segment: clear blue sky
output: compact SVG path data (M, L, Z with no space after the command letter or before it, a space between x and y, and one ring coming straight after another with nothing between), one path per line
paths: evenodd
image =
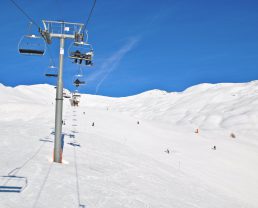
M89 35L89 42L93 44L95 55L94 67L90 69L85 68L84 73L88 84L81 87L80 92L112 96L126 96L153 89L159 89L169 91L181 91L190 86L201 83L238 82L245 82L258 79L258 0L252 0L155 0L98 0L94 12L88 27ZM44 83L54 84L56 80L49 80L43 76L49 64L49 57L47 53L44 57L21 56L17 52L17 46L22 35L26 34L28 21L8 0L2 0L0 17L1 21L0 82L10 86ZM42 26L41 19L60 20L84 23L91 7L92 1L86 0L47 0L41 1L15 0L38 24ZM67 55L67 48L71 42L66 41L66 52L64 82L66 88L73 90L72 80L78 69L78 65L72 64ZM58 39L50 48L58 64Z

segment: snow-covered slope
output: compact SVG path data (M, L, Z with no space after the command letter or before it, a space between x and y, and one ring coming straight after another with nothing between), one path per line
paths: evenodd
M64 118L66 125L63 125L64 141L63 164L52 163L54 120L54 108L55 90L53 86L46 85L20 86L13 88L0 85L0 126L1 134L0 157L0 207L64 207L147 208L226 207L257 207L258 201L258 134L257 127L258 81L248 83L236 84L203 84L192 87L180 93L155 90L124 98L114 98L83 94L79 108L70 107L68 99L64 101ZM194 133L198 127L199 134ZM211 149L215 144L216 150ZM168 148L169 154L165 152Z

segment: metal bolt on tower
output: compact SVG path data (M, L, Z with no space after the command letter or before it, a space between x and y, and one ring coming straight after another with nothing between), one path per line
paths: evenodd
M64 53L65 39L72 39L76 40L78 36L83 38L83 31L84 24L80 23L73 23L61 21L54 21L42 20L44 26L44 30L40 31L41 34L47 43L51 45L53 37L60 39L59 67L56 91L56 96L55 119L55 131L54 154L54 162L61 163L62 161L62 121L63 99L63 63Z

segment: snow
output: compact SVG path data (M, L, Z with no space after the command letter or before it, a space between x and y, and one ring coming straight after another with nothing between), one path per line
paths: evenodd
M157 90L148 91L134 96L116 98L84 94L79 107L71 107L68 99L64 99L64 118L66 125L63 126L64 139L63 164L52 163L54 132L55 90L53 86L47 85L20 86L13 88L0 85L0 126L1 134L0 157L0 207L32 207L43 208L47 207L128 208L176 208L209 207L213 208L230 207L257 207L258 201L258 134L257 127L258 109L258 81L246 83L201 84L190 88L182 92L168 92ZM236 138L231 138L230 133L235 134ZM211 149L215 144L216 150ZM169 155L164 151L170 150ZM200 133L194 133L198 129Z

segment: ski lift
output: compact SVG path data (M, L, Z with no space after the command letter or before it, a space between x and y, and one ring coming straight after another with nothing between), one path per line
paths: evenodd
M57 68L53 65L51 65L53 64L49 65L48 69L46 71L45 76L48 77L58 77Z
M20 40L19 44L18 45L18 50L20 54L29 55L37 55L41 56L44 55L46 48L46 44L44 39L43 38L43 37L35 35L36 34L31 34L30 31L32 23L30 21L29 25L28 34L23 36Z
M68 50L69 54L69 58L73 59L75 61L72 63L81 64L85 61L85 65L88 66L92 66L93 64L92 60L93 58L94 52L93 54L93 49L91 45L85 42L81 41L82 42L78 42L74 41L76 42L72 43Z
M73 84L77 87L79 87L81 85L85 85L86 84L83 78L83 75L81 74L77 74L79 75L75 75L74 78Z

